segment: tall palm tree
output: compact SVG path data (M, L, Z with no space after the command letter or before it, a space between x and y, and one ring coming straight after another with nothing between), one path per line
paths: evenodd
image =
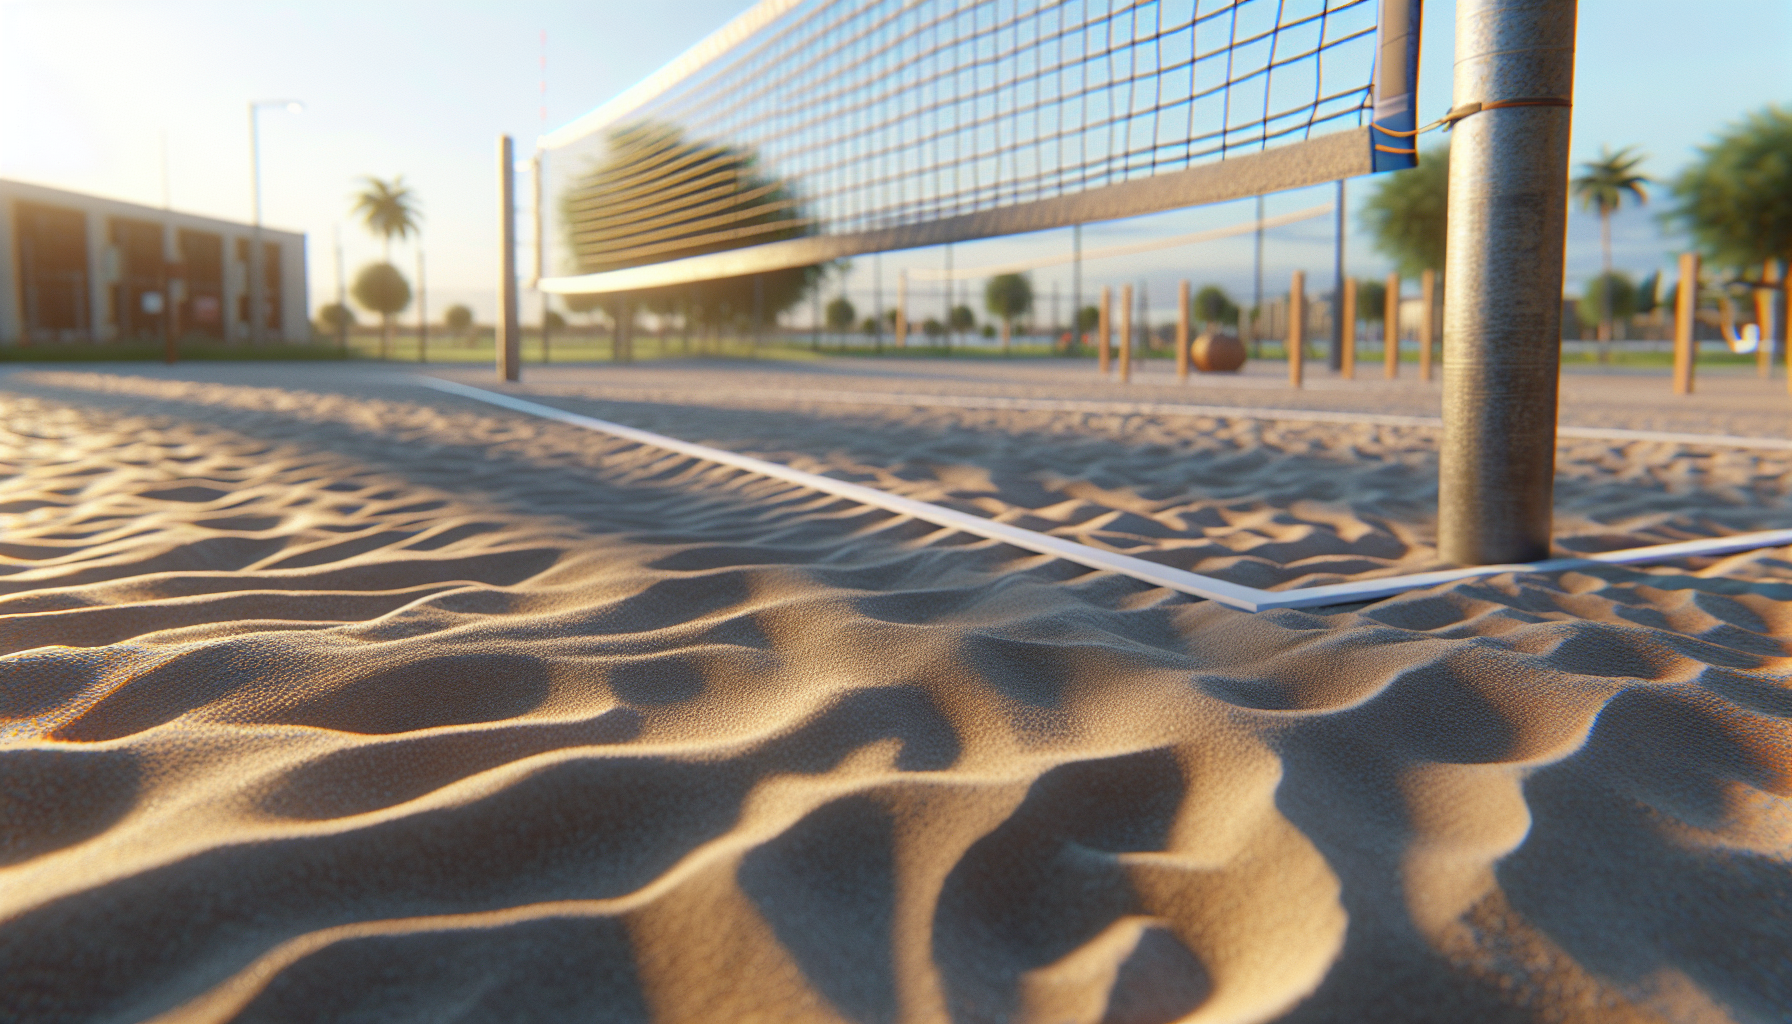
M1602 362L1608 359L1607 345L1613 337L1610 278L1613 274L1610 215L1619 208L1626 194L1633 196L1638 206L1647 204L1648 197L1644 185L1651 180L1638 172L1637 167L1648 157L1633 152L1633 147L1626 147L1614 152L1602 145L1598 159L1581 165L1581 175L1571 180L1571 190L1584 209L1596 209L1600 217L1603 260L1602 313L1599 334Z
M382 241L382 263L401 281L403 276L391 265L390 248L393 237L403 240L419 232L420 211L416 195L399 174L389 181L370 175L362 178L363 189L353 195L352 214L359 215L366 229ZM382 311L382 359L388 354L392 340L391 314ZM408 285L405 291L405 301L401 308L410 301Z
M368 231L382 240L384 261L390 263L390 245L394 237L403 240L418 232L421 215L417 197L413 189L405 183L401 174L388 181L372 176L362 177L363 189L353 195L352 213L359 215Z

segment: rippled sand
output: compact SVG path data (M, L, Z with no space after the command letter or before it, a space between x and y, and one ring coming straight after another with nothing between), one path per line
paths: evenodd
M204 375L14 372L0 383L0 1019L41 1021L244 1020L1123 1022L1214 1021L1778 1021L1792 1002L1792 563L1783 550L1638 570L1495 577L1346 609L1248 615L750 476L353 371L221 367ZM572 409L841 476L1255 585L1301 585L1431 565L1433 439L1400 429L1030 413L616 401L567 383L547 398ZM1791 455L1581 442L1564 446L1560 496L1564 545L1584 549L1792 524Z

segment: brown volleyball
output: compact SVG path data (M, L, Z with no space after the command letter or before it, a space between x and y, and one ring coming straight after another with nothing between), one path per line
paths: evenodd
M1236 335L1223 333L1202 333L1191 344L1191 358L1196 369L1202 372L1235 372L1243 366L1246 360L1246 351L1242 343Z

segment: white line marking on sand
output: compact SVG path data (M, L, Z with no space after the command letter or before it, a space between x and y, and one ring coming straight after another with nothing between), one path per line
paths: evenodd
M1645 564L1683 557L1717 555L1792 544L1792 529L1748 533L1528 563L1458 568L1281 591L1270 591L1231 583L935 505L744 455L689 442L440 378L420 377L416 383L429 388L781 480L871 506L1104 571L1110 571L1248 612L1357 603L1451 582L1508 573L1548 573L1595 566ZM1353 417L1340 422L1362 422L1370 417L1337 412L1328 416ZM1002 401L1052 402L1063 405L1120 403L1058 403L1054 400L1015 399ZM1410 417L1382 417L1401 420L1419 419Z
M829 392L798 389L749 389L724 392L726 396L742 399L782 402L1065 412L1117 415L1146 415L1243 419L1289 422L1341 423L1434 429L1443 427L1442 418L1321 410L1215 406L1199 404L916 394L895 392ZM1557 436L1580 439L1682 444L1792 451L1792 439L1574 426L1557 426ZM581 390L637 395L648 402L660 398L701 397L697 392L679 392L673 389L598 387Z

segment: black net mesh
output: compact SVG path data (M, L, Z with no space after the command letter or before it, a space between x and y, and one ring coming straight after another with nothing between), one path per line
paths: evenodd
M668 89L565 140L551 139L547 200L562 223L552 272L608 270L808 234L845 234L920 223L1083 191L1255 151L1370 122L1378 3L1373 0L1191 0L1131 4L1113 0L807 0L789 5L730 48L684 73Z

